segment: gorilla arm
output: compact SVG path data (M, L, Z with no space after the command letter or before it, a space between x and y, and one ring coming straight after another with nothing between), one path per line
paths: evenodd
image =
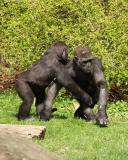
M101 62L97 59L96 61L95 59L94 70L94 78L97 88L98 86L99 93L99 97L98 101L99 105L97 119L97 123L102 126L106 126L108 121L108 117L106 111L106 109L108 97L107 85L106 80L103 73L103 68Z
M52 105L53 101L57 95L59 91L62 87L56 80L49 89L48 89L46 98L45 99L44 105L46 110L48 110L52 111Z
M58 83L64 87L75 96L75 98L79 100L80 98L81 102L82 102L87 105L90 106L92 105L92 99L89 95L88 93L87 93L79 87L79 86L72 78L72 74L74 73L70 73L70 67L68 68L66 68L62 66L61 68L59 67L60 68L55 68L56 76L55 76Z

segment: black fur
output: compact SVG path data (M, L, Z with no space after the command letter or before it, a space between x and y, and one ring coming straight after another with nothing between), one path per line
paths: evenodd
M19 109L18 115L18 119L26 119L30 117L29 115L30 111L34 98L35 97L36 98L36 102L35 102L37 113L40 114L40 110L43 108L43 104L45 97L45 88L52 82L56 75L56 70L58 73L60 69L58 69L64 66L62 65L67 63L67 56L68 58L67 52L68 48L66 44L60 41L52 44L51 46L41 59L39 60L34 64L26 71L20 74L16 82L16 91L18 92L19 96L22 100L22 103Z

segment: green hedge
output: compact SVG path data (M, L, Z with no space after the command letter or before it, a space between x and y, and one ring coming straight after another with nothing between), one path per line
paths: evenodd
M110 84L115 83L118 85L126 85L128 78L128 51L127 38L126 34L128 33L127 18L127 10L128 2L125 0L113 0L109 1L99 0L94 1L90 0L50 0L1 0L1 6L2 10L1 23L2 23L1 28L2 32L1 37L2 40L1 45L1 53L6 61L6 62L10 64L10 69L12 73L16 67L23 67L25 68L32 64L33 61L37 60L53 41L57 39L65 41L70 47L70 56L72 56L74 48L80 45L89 45L93 53L101 58L104 65L106 77Z

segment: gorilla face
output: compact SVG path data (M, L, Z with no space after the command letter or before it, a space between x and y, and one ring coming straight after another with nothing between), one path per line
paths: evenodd
M86 58L80 58L75 56L74 61L74 62L80 70L81 70L85 73L92 73L93 71L92 65L91 62L93 58L94 57Z

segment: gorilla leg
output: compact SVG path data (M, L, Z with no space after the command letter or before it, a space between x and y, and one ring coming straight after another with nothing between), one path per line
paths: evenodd
M47 95L45 99L44 106L43 110L40 112L40 118L41 120L45 120L45 121L50 119L51 117L51 113L57 110L58 109L54 108L52 110L52 105L53 101L58 93L62 86L57 82L55 82L50 88L47 93Z
M95 115L92 109L93 107L93 105L91 109L91 107L84 106L86 105L81 102L79 107L75 112L74 117L77 118L81 118L87 120L85 121L90 121L95 119Z
M34 94L36 98L35 107L36 105L36 111L37 115L40 115L40 113L43 109L44 107L45 93L45 89L41 88L43 87L37 86L34 88Z
M44 98L41 98L45 96L42 95L42 97L38 96L36 98L36 102L35 104L36 108L36 112L38 116L43 109L44 107Z
M34 99L34 95L33 92L28 83L27 83L23 80L17 80L16 85L16 89L20 98L21 98L23 102L22 103L20 106L18 114L18 118L20 121L20 119L24 120L30 118L29 114L30 112L31 107Z

